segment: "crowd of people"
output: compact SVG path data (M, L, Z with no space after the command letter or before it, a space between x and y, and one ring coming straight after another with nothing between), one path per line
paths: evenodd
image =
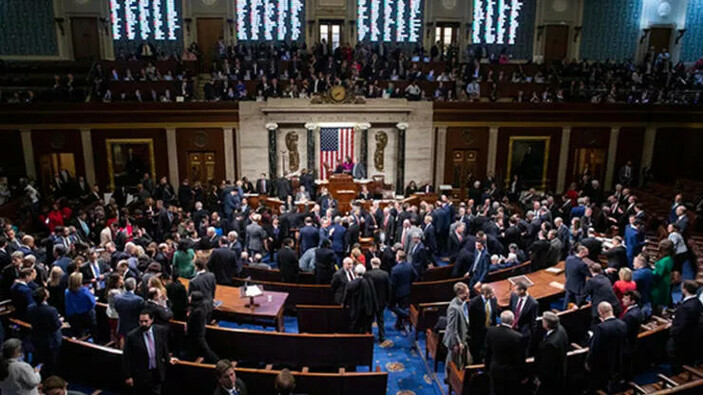
M341 210L325 187L316 188L312 175L304 171L295 190L289 178L226 181L205 186L185 180L175 190L164 177L154 183L147 172L137 185L118 186L106 202L96 186L90 188L82 177L74 178L62 170L47 189L41 190L25 180L18 189L5 188L24 201L19 207L21 223L4 219L0 248L2 298L12 299L16 317L32 324L34 348L32 364L43 363L43 378L55 373L62 331L79 338L87 335L97 340L96 301L106 302L111 341L125 351L125 358L130 358L130 348L144 337L140 328L154 331L157 348L170 319L188 322L184 344L170 345L169 354L192 361L199 357L213 364L220 359L205 341L205 326L211 319L216 286L229 285L245 266L280 270L282 282L297 282L301 272L313 273L317 284L331 284L335 301L344 306L350 320L350 332L367 333L377 321L379 342L385 338L384 311L387 306L397 315L396 329L406 329L411 283L422 280L427 268L453 262L453 277L466 279L455 286L456 296L447 311L445 344L450 352L447 360L461 364L486 362L495 386L514 389L526 355L540 356L550 333L561 333L556 316L547 311L542 319L547 338L533 334L539 305L529 294L528 284L516 283L509 310L500 313L491 285L485 281L489 273L529 261L532 271L548 268L565 259L565 310L591 302L594 325L588 364L598 388L605 388L617 378L626 378L640 322L675 306L671 296L671 283L695 260L687 244L691 232L685 201L677 194L668 225L668 237L660 242L657 254L644 250L647 215L630 188L619 184L606 194L598 182L586 175L560 195L544 194L532 188L522 189L517 178L503 188L492 176L473 182L466 201L454 202L442 194L435 203L401 204L399 200L383 207L374 199L368 210L357 200L348 212ZM701 310L696 282L682 281L683 301L678 304L671 331L673 360L678 367L699 358L696 323ZM510 348L520 365L508 371L492 362L517 333L524 339L524 348ZM278 210L264 205L250 207L247 196L250 192L275 196L285 202ZM294 201L314 200L311 210L300 212ZM559 358L544 363L562 363L566 349L559 334ZM151 376L137 380L139 385L156 385ZM362 249L360 238L372 238L372 246ZM413 181L405 191L410 194L419 191ZM545 386L562 384L538 377ZM608 259L604 268L598 262L602 253ZM431 185L424 185L420 191L434 193ZM366 190L358 198L373 199ZM178 279L190 279L187 289Z

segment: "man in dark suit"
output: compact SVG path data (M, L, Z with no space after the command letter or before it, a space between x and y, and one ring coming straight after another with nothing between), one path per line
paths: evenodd
M430 263L434 263L435 256L439 253L437 241L437 235L435 227L432 222L432 216L425 216L425 226L423 230L424 243L427 249L428 256Z
M519 280L514 286L514 291L510 297L510 309L514 315L513 328L520 332L528 341L534 325L538 314L539 306L535 298L528 294L527 288L527 284Z
M427 251L423 242L420 234L414 234L412 238L413 245L409 255L411 262L416 273L418 279L422 279L428 265Z
M589 252L588 258L594 262L599 262L599 256L602 252L602 242L596 238L595 234L595 230L593 228L589 228L587 232L587 237L582 239L581 244L587 248Z
M111 271L110 266L105 262L99 259L96 251L92 250L89 255L89 259L79 269L83 276L83 284L90 284L95 291L96 296L102 295L101 291L105 288L105 281Z
M299 239L300 253L303 254L309 249L318 246L319 242L319 230L313 226L313 220L309 217L305 218L304 225L300 230Z
M35 352L34 357L38 363L43 363L42 373L47 377L58 372L56 371L58 354L62 339L62 335L61 331L62 323L56 308L47 304L49 293L45 288L41 287L34 290L33 297L35 304L29 307L27 315L28 319L28 323L32 326L32 342L35 348Z
M464 273L464 277L470 277L469 288L473 289L477 283L483 283L489 271L490 263L490 256L484 245L483 241L477 240L475 243L475 249L473 255L472 265L467 272Z
M462 248L464 240L464 236L466 225L462 222L457 225L453 232L450 232L448 245L448 249L450 260L454 260L460 252Z
M238 275L242 270L242 263L240 258L234 250L228 248L228 243L226 238L221 238L219 248L215 248L210 255L207 266L210 271L215 277L216 283L222 285L232 285L232 278Z
M578 246L574 255L567 257L565 264L565 272L566 282L565 286L566 294L563 309L567 310L569 303L574 303L578 306L584 304L586 295L585 293L586 279L591 276L590 272L587 265L582 259L588 255L588 249L581 245Z
M248 392L244 382L236 376L235 368L235 364L225 358L216 363L215 369L219 385L216 389L213 395L230 395L234 394L241 395L248 395Z
M196 272L196 276L190 280L188 287L188 294L190 295L195 291L199 291L203 294L204 300L203 304L206 308L208 321L212 313L213 305L217 284L214 274L206 270L204 263L197 259L195 263Z
M447 356L445 362L445 369L447 373L447 378L449 375L449 362L453 361L460 370L469 362L467 355L469 344L469 323L468 306L467 301L469 297L469 288L464 282L456 282L453 287L455 296L450 303L446 311L447 322L445 334L443 338L443 343L447 349Z
M621 309L620 303L614 292L610 280L602 272L600 264L596 264L591 266L590 270L592 277L586 284L584 291L586 295L590 296L592 305L592 316L596 322L598 319L598 310L597 306L602 302L608 302L612 307L615 316L619 316Z
M11 264L11 258L10 253L7 248L8 246L7 240L4 236L0 236L0 270L1 270Z
M487 328L486 339L486 346L485 365L490 375L491 394L498 395L519 393L521 382L525 376L526 344L521 334L513 329L514 317L511 311L506 310L500 314L500 325Z
M11 259L11 263L3 268L2 269L0 282L1 286L0 290L0 294L3 298L3 300L9 298L11 295L10 291L16 279L19 278L20 271L25 254L20 251L15 251L10 254Z
M470 350L475 363L482 363L484 353L485 339L487 328L496 324L499 310L492 287L488 284L483 284L480 290L480 294L471 299L468 306L470 337Z
M375 319L377 324L379 337L379 342L383 342L385 339L385 331L384 312L390 298L390 277L388 273L380 269L381 261L379 258L375 257L370 260L372 269L365 274L372 282L374 286L377 304L377 310L375 315Z
M331 284L332 291L334 292L334 298L336 303L340 304L343 302L345 289L347 284L355 279L355 276L353 272L353 260L348 257L344 258L341 269L334 273L332 277Z
M146 294L146 301L144 306L144 310L151 312L154 319L154 324L164 326L168 328L170 320L174 317L174 313L168 306L166 299L159 288L150 288Z
M263 173L262 173L260 178L256 181L256 191L258 194L267 195L271 195L271 192L272 188L270 180L267 179L265 174Z
M405 260L405 252L400 248L396 253L396 263L391 270L390 279L391 287L392 291L391 296L391 310L398 316L395 326L397 330L404 328L404 323L409 316L408 309L410 301L410 291L412 282L416 280L417 276L413 268L412 264Z
M680 371L682 365L688 364L692 365L700 354L698 353L701 349L700 318L703 311L703 306L697 296L698 286L694 280L686 280L681 285L683 300L675 312L673 321L670 330L671 338L669 348L673 357L675 371Z
M335 272L336 256L335 252L330 248L331 242L327 238L321 241L321 247L315 250L315 278L316 284L328 284L330 283Z
M624 380L631 380L633 377L633 359L637 350L637 341L638 335L643 319L643 314L639 306L640 298L639 292L635 291L627 291L622 298L622 304L625 309L622 319L625 323L627 327L627 341L624 349L623 376Z
M20 272L19 277L12 286L10 290L12 305L14 305L16 317L21 320L27 321L27 311L30 306L34 305L33 290L31 287L32 283L36 277L36 270L30 267L21 269Z
M538 239L533 242L530 248L530 253L531 267L533 271L540 270L549 267L549 257L551 245L547 238L546 232L542 231L538 231Z
M160 394L162 385L166 377L167 363L174 363L176 359L169 357L168 340L168 329L157 325L153 325L153 317L149 311L143 311L138 318L139 326L131 331L126 337L123 355L123 365L126 376L125 383L128 387L132 387L137 394Z
M597 306L599 317L601 322L595 326L586 361L586 368L590 373L590 386L591 392L595 392L599 390L603 390L610 393L620 377L623 361L623 352L627 336L627 327L625 323L614 316L612 306L607 302L602 302Z
M614 283L618 278L618 273L621 268L629 266L626 248L622 244L622 237L616 235L612 240L612 247L605 251L604 254L607 259L607 267L606 272Z
M282 276L282 281L293 283L297 282L299 274L299 261L296 253L293 249L294 243L291 238L285 238L282 243L282 247L278 253L278 266Z
M373 320L379 308L377 302L374 285L371 279L365 276L366 270L365 265L361 264L357 264L354 268L355 279L347 283L343 298L343 307L349 316L351 325L351 333L371 333Z
M563 393L566 375L567 365L567 354L569 347L569 341L568 336L565 330L559 323L559 317L554 313L550 311L545 311L542 316L542 328L546 332L539 344L535 356L535 363L538 382L538 394L543 395L558 395Z

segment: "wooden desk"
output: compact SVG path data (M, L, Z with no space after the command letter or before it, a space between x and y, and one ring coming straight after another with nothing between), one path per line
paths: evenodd
M285 332L283 314L283 308L289 293L283 292L263 291L263 295L256 297L254 302L260 305L254 308L245 307L250 298L240 298L240 289L237 287L218 285L215 292L215 300L223 302L214 311L215 316L221 319L233 320L239 322L258 324L264 326L275 326L277 331L281 332ZM184 279L179 279L187 288L188 284L188 280ZM270 295L272 301L268 301Z
M258 202L262 199L265 199L266 197L265 195L261 195L254 193L250 193L248 194L244 194L244 198L246 198L249 206L254 210L258 208L260 203Z
M528 289L530 294L541 303L559 296L565 292L563 288L555 287L549 284L555 281L565 286L565 273L553 274L544 269L535 272L524 274L535 284ZM498 304L501 308L505 308L509 307L510 296L512 288L512 283L507 279L489 283L493 288ZM560 262L555 267L564 269L564 262Z

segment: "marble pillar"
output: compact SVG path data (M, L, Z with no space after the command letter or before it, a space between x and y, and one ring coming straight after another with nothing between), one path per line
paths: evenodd
M315 159L315 154L314 133L318 126L314 123L306 123L305 127L307 134L307 171L312 173L314 178L317 179L319 176L316 170Z
M269 177L274 178L278 176L277 167L277 134L278 124L274 123L267 123L265 126L268 131L269 148L269 156L268 160L269 164Z
M368 161L368 131L371 126L369 123L361 123L356 125L356 129L360 132L360 155L357 161L362 166L364 174L368 177L368 168L369 170Z
M489 130L488 152L487 155L487 167L486 169L487 175L490 174L495 175L497 158L498 136L499 131L497 126L491 126Z
M444 176L445 172L446 150L447 126L437 127L437 142L435 158L433 162L435 171L434 184L436 192L441 184L442 186L445 182Z
M233 140L234 133L233 128L223 128L223 144L224 150L225 172L225 180L233 180L236 178L235 167L235 154Z
M91 129L80 129L81 139L82 148L83 152L86 182L91 185L95 184L96 180L95 167L91 133Z
M557 194L565 190L566 177L570 143L571 129L570 125L562 128L561 146L560 146L558 174L557 177L556 188Z
M178 158L177 145L176 128L167 128L166 131L167 153L168 157L168 178L171 185L177 190L180 183L179 178Z
M654 147L656 139L657 130L656 126L648 126L645 131L642 156L639 173L640 175L642 170L645 166L651 169L653 155L654 151Z
M21 129L20 131L21 135L22 147L24 159L26 174L28 177L36 180L37 176L36 168L33 149L31 134L31 130L27 129Z
M617 152L619 134L620 130L619 126L613 126L611 129L610 136L606 169L605 180L602 186L603 190L609 190L612 188L613 180L615 172L615 164Z
M404 195L405 175L405 134L408 127L408 123L398 123L396 126L398 133L397 144L396 187L396 195Z

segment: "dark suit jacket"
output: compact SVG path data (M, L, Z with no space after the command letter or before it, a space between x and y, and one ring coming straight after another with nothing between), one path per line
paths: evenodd
M581 240L581 244L587 247L589 251L588 258L595 262L598 262L598 258L602 251L602 242L597 239L593 237L587 237Z
M198 291L202 292L205 299L210 301L214 301L216 287L217 283L214 274L210 272L205 272L197 274L194 278L190 280L188 288L188 295L193 293L191 292Z
M208 270L215 276L216 284L227 285L231 285L233 277L241 272L242 268L242 264L235 251L225 247L221 247L213 250L208 261Z
M62 337L61 328L62 324L59 318L59 314L56 308L45 303L39 305L35 304L29 307L27 314L28 322L32 327L32 341L35 347L40 350L45 349L57 350L61 346Z
M138 326L138 316L144 305L144 301L140 296L126 292L115 297L114 302L114 306L119 315L118 328L118 334L126 334L130 331Z
M523 336L529 336L538 314L539 307L538 303L534 297L528 295L523 305L515 327ZM516 313L519 297L515 294L511 294L510 299L510 310L514 313Z
M598 324L594 330L594 334L589 347L589 352L587 358L587 362L594 377L611 378L615 374L620 372L623 360L623 350L627 335L627 325L622 321L616 318L612 318Z
M505 380L516 382L522 379L525 374L526 345L521 334L507 326L501 325L487 328L486 337L485 366L494 380Z
M188 298L187 291L184 285L178 281L170 283L165 286L170 304L171 304L171 310L174 315L173 319L180 321L185 321L188 303Z
M394 300L407 297L410 295L410 290L412 282L416 280L416 274L411 264L407 262L398 262L391 270L390 280L392 289L392 299Z
M140 328L136 328L126 335L126 339L123 354L123 361L124 371L127 377L131 377L137 383L151 381L151 375L148 369L149 357L143 333ZM168 329L164 327L156 325L152 325L153 336L156 353L156 368L158 372L158 377L162 383L165 379L167 365L169 360L168 337Z
M625 323L627 327L627 342L624 351L627 355L632 356L636 350L637 342L637 338L643 319L643 315L641 310L638 305L633 305L630 309L626 311L622 319Z
M334 294L335 303L342 304L344 297L346 286L349 281L347 274L343 268L336 271L333 276L331 282L331 287Z
M438 251L437 238L435 226L431 224L427 225L423 231L424 243L428 250L432 254L436 254Z
M592 309L592 316L597 317L598 315L597 308L600 303L604 301L609 302L613 308L614 314L617 318L621 310L620 303L613 290L611 282L604 274L600 273L589 280L586 284L584 291L587 294L591 297Z
M336 255L334 251L329 248L318 248L315 252L315 276L317 284L329 284L335 271Z
M28 307L35 303L33 297L33 292L32 288L28 285L17 282L11 287L10 292L13 306L14 306L17 317L21 320L26 320Z
M470 335L472 344L483 347L487 328L485 325L486 316L485 307L481 294L471 299L468 307L469 313L469 323ZM490 325L492 326L496 324L499 310L496 299L494 298L490 300L491 310Z
M83 276L83 283L90 283L94 278L93 271L91 268L91 262L85 262L79 269ZM106 280L111 270L108 264L100 260L98 260L99 271L99 275L104 275L104 279Z
M174 313L169 309L149 300L144 304L144 309L152 312L154 319L154 324L160 325L168 327L170 319L174 318Z
M256 190L258 194L261 194L270 195L271 193L272 188L270 180L266 179L258 179L256 183ZM266 181L264 186L264 180Z
M676 310L670 331L673 342L676 349L682 352L695 352L698 333L699 322L703 308L699 299L695 297L682 302Z
M300 231L299 241L300 245L300 253L303 254L307 249L317 247L319 243L319 231L316 227L312 226L304 226Z
M621 246L617 246L608 250L603 253L607 258L607 264L609 268L614 268L618 270L624 267L628 267L627 253L625 247Z
M421 242L414 246L411 252L411 256L412 264L418 278L422 278L428 264L428 258L426 249L424 244Z
M278 255L278 266L281 272L283 282L289 282L293 283L297 282L298 277L299 273L299 263L298 258L294 250L290 248L284 247L279 250Z
M549 257L550 249L551 245L549 241L545 240L537 240L532 244L530 253L531 265L532 270L535 271L540 270L549 266Z
M364 275L367 277L373 282L376 294L377 303L379 310L383 310L388 303L390 296L390 275L383 270L379 269L373 269L369 271Z
M565 264L565 273L566 279L565 290L571 292L576 295L581 295L585 293L586 279L591 276L589 269L585 262L581 259L574 255L567 257Z
M238 391L240 395L249 395L249 394L245 385L241 378L237 377L235 383L235 387ZM225 389L222 386L218 385L213 394L214 395L229 395L230 393Z
M569 341L568 336L564 328L560 325L548 335L545 335L544 339L540 342L535 355L535 363L537 375L543 386L554 391L549 393L557 393L561 390L565 380L567 367L566 358L569 347Z
M488 251L484 248L479 259L478 263L474 266L476 255L479 251L474 251L473 256L471 260L471 265L469 270L471 270L471 276L469 286L471 290L477 282L484 282L487 275L489 271L490 263L490 255Z

